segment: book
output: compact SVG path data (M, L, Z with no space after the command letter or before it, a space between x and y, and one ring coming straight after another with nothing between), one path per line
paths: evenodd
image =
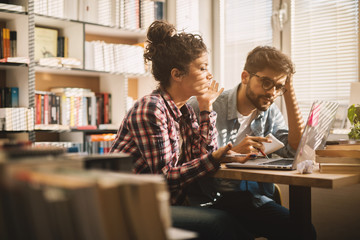
M333 150L331 149L336 150L360 150L360 144L339 144L337 145L327 145L326 148L328 150Z
M4 88L5 100L5 107L12 107L12 97L11 88L7 87Z
M358 164L346 164L328 163L321 163L319 167L319 171L323 173L360 173L360 163Z
M105 227L107 231L109 240L130 239L130 235L128 225L129 225L124 213L125 207L123 201L123 197L120 192L119 187L119 181L105 176L99 180L99 189L100 205L102 213L104 216ZM110 209L109 206L113 206Z
M35 27L35 61L40 61L38 60L42 58L55 57L57 56L57 48L58 30L54 29L38 27Z
M317 156L326 157L349 157L360 158L360 149L326 149L322 150L316 150L315 152Z
M2 28L2 58L6 58L10 57L10 29L6 28Z
M0 3L0 9L2 9L12 11L23 12L25 11L25 7L20 5L11 4L5 3Z
M316 155L315 160L318 163L330 163L347 164L360 164L360 156L356 157L338 157L324 156L320 156Z
M355 149L327 149L329 148L322 150L316 150L315 152L316 154L315 161L319 163L340 163L345 164L343 163L352 164L360 163L360 148L359 150Z
M17 57L17 32L15 31L10 31L10 57Z

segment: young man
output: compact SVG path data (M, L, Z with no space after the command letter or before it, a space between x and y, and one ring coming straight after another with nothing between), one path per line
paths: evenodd
M269 141L266 137L270 132L286 146L276 152L279 156L288 157L293 157L300 141L303 129L303 120L295 96L292 77L295 72L292 61L284 54L272 47L266 46L259 46L252 50L248 55L241 77L241 83L234 88L221 94L213 104L213 109L217 114L218 145L222 146L230 142L234 144L233 150L239 153L258 153L260 149L264 149L263 142ZM293 239L296 231L291 224L288 209L276 204L271 198L274 192L274 185L270 183L264 183L248 181L232 181L216 179L214 184L222 197L211 205L215 208L224 209L239 216L247 230L256 236L262 236L272 239ZM289 124L287 126L281 113L274 101L278 96L284 96ZM197 112L198 110L196 98L192 98L189 102ZM210 189L205 183L205 188ZM314 239L316 234L314 230Z

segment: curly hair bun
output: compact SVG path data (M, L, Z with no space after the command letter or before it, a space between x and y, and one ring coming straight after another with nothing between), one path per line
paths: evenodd
M150 44L151 43L157 45L157 44L165 42L169 39L176 34L176 30L174 26L164 21L155 21L149 26L147 34L147 38Z

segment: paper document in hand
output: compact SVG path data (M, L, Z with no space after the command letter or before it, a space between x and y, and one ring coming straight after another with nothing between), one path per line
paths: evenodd
M269 154L274 152L278 150L283 147L284 147L284 144L275 137L270 133L266 137L273 141L271 143L263 142L263 144L265 148L264 152L266 153L264 154Z

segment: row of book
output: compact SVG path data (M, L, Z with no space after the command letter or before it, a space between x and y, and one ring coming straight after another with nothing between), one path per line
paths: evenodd
M18 108L0 108L0 130L5 131L30 131L34 130L34 110L31 108L26 108L20 107Z
M19 88L17 87L4 87L0 88L0 106L1 108L12 107L19 107Z
M8 28L0 28L0 59L12 57L17 57L17 32L15 31L13 31Z
M138 175L127 173L118 173L101 170L82 170L83 162L60 156L48 161L34 157L28 160L2 164L0 175L1 184L0 189L0 239L31 239L46 240L50 239L83 240L97 240L140 239L138 240L155 239L159 240L168 239L166 231L171 225L169 201L169 194L163 177L156 175Z
M320 172L327 173L360 173L360 141L355 141L354 143L348 144L331 145L327 145L325 149L321 150L316 150L315 161L319 164L319 168Z
M34 146L48 147L49 146L53 147L57 147L66 149L67 152L81 152L82 148L83 150L83 145L82 143L72 142L67 142L60 141L56 142L34 142Z
M110 133L108 134L91 134L86 136L86 142L84 143L84 147L85 147L84 151L89 154L104 154L109 153L111 147L116 137L116 134L112 134Z
M124 73L143 74L145 73L145 66L143 58L144 50L143 46L120 44L109 44L102 41L90 41L92 42L85 41L85 68L89 70L112 72Z
M46 91L35 91L35 108L36 112L35 119L35 124L41 124L45 125L54 124L69 126L73 128L77 128L83 126L91 126L95 127L100 124L107 124L111 123L111 93L96 93L96 94L89 89L77 88L53 88L50 92Z
M4 3L0 3L0 9L2 10L6 10L19 12L23 12L25 11L25 7L21 5L14 4ZM4 2L3 0L2 2ZM7 0L6 2L8 2Z
M43 15L67 19L77 20L87 22L95 23L103 25L129 29L147 28L154 20L159 20L164 18L164 0L37 0L35 3L35 13Z

